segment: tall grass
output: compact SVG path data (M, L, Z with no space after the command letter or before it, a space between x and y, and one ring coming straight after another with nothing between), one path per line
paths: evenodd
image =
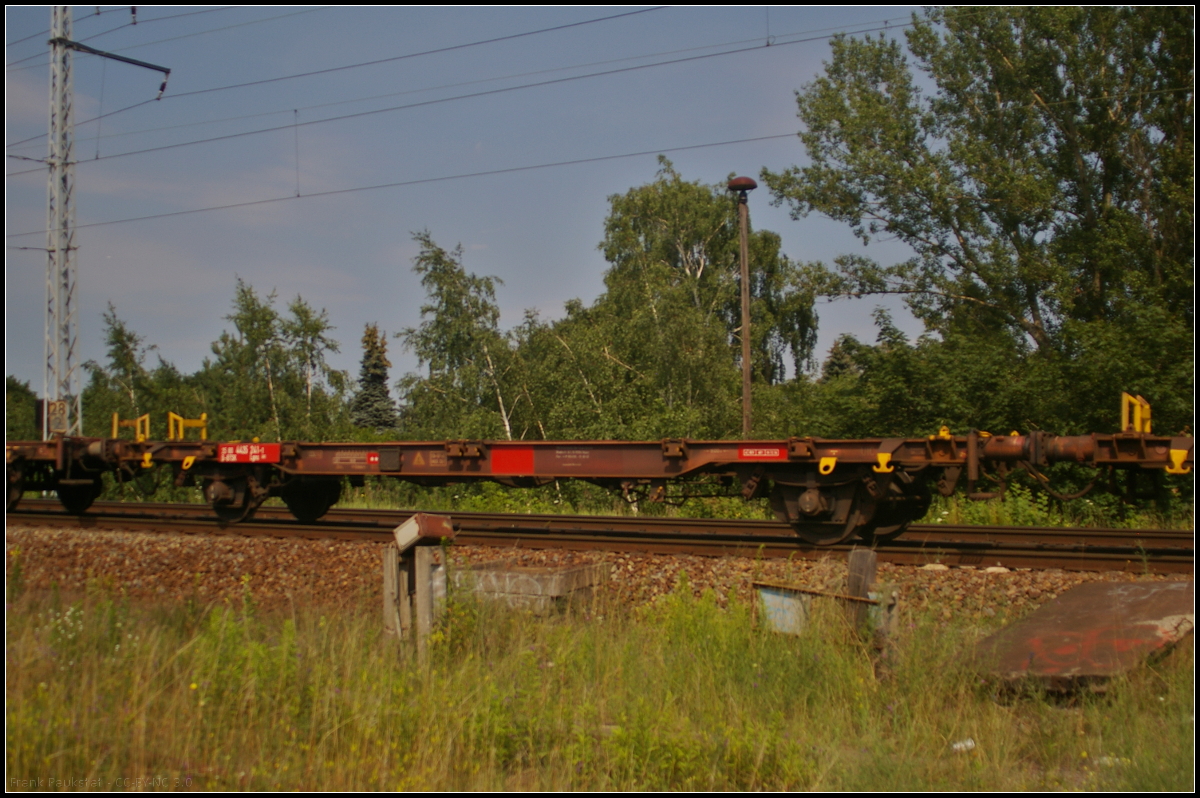
M929 510L922 522L931 523L1055 527L1066 526L1110 528L1192 529L1194 523L1194 504L1179 497L1157 505L1130 505L1111 493L1096 492L1072 501L1060 501L1043 492L1013 482L1008 487L1004 498L979 501L971 500L960 494L944 497L935 494Z
M689 790L808 789L1190 789L1194 780L1193 655L1191 646L1116 683L1108 695L1068 704L1037 695L1003 699L966 666L963 653L981 630L909 618L881 673L871 649L847 630L836 612L818 617L813 633L797 639L755 629L751 609L733 599L721 610L712 596L693 600L687 586L652 607L630 613L602 599L571 616L543 619L467 600L454 600L434 637L429 665L419 665L397 641L383 637L375 604L261 613L247 597L240 604L135 606L100 590L70 603L54 595L13 595L7 609L6 754L10 779L85 780L89 785L214 789L620 789ZM974 750L955 754L951 743L973 738Z

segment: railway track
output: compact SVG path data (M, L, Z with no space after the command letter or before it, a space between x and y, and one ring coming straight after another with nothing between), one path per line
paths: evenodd
M882 560L917 565L938 562L948 565L999 566L1014 568L1049 568L1191 574L1194 570L1194 532L1173 530L1054 528L913 524L903 538L876 548ZM472 545L635 551L666 554L731 555L813 559L851 549L850 543L818 548L798 540L787 525L768 521L560 515L522 515L479 513L453 513L458 543ZM5 516L10 524L206 534L389 541L392 529L410 516L413 511L336 508L315 524L299 524L284 507L263 506L253 519L234 525L218 523L207 505L98 502L84 515L68 515L55 500L33 500Z

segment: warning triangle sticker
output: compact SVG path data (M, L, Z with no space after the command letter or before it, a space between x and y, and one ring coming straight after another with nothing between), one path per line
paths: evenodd
M413 466L425 466L425 461L421 452L417 452L413 461Z

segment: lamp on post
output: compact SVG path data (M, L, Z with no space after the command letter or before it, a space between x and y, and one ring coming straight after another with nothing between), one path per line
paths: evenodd
M742 432L743 439L749 439L751 426L751 382L750 289L748 255L748 233L749 219L747 199L748 192L758 187L756 181L748 177L735 177L728 182L727 187L729 191L737 193L740 239L741 326L742 358L742 401L743 409Z

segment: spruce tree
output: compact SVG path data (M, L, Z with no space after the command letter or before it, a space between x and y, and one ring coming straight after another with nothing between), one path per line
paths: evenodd
M386 334L380 331L377 324L367 324L362 338L363 354L358 390L351 407L351 420L357 426L381 431L395 427L397 421L396 410L388 388L388 370L391 365L386 356Z

